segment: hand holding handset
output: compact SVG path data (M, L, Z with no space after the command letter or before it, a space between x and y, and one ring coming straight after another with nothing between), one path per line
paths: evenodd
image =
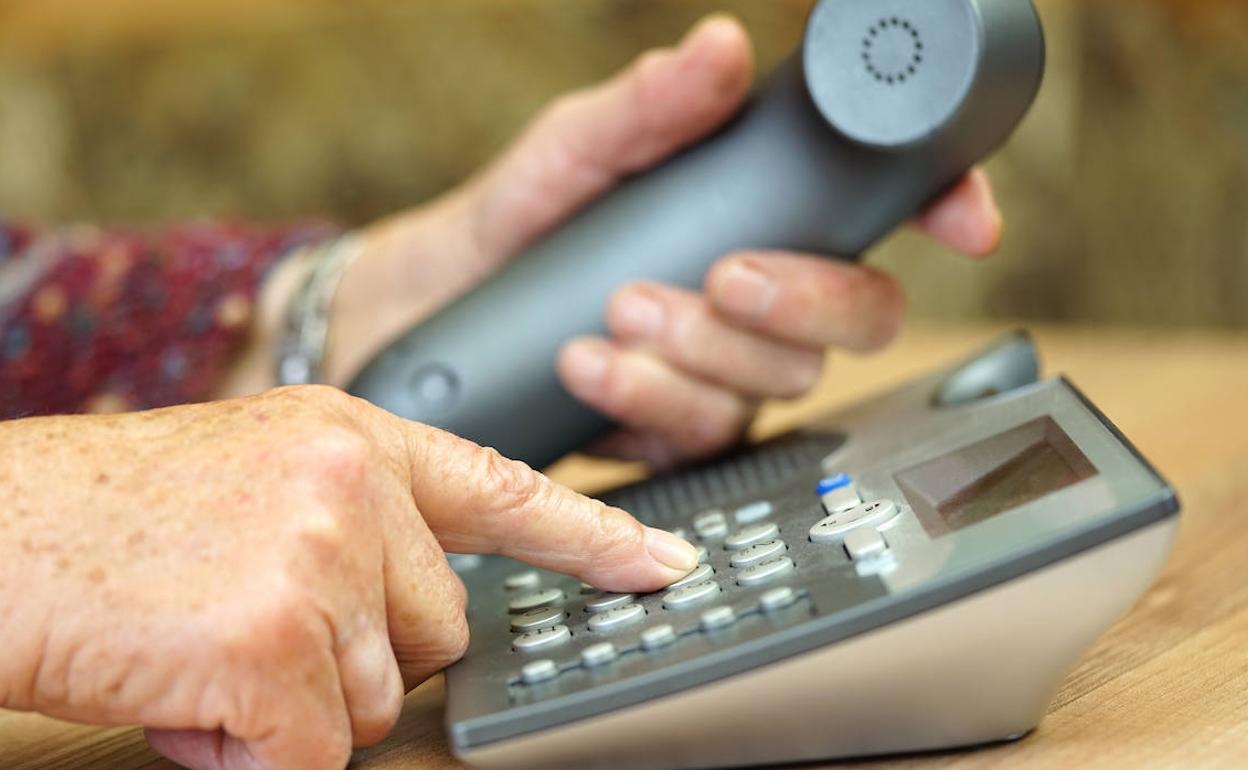
M716 259L743 249L799 249L852 259L935 199L1007 139L1032 104L1042 78L1045 54L1042 29L1031 0L821 0L812 11L803 46L762 85L745 111L719 133L659 167L631 179L541 241L483 285L398 339L363 370L348 390L403 417L441 427L540 468L609 430L611 423L567 394L557 379L555 364L560 347L573 337L604 333L604 310L612 293L628 282L646 280L697 288Z

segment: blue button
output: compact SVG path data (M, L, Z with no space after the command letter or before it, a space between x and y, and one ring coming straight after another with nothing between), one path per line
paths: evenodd
M847 474L842 473L837 475L825 478L818 483L817 490L817 495L821 497L826 494L850 486L853 482L852 478Z

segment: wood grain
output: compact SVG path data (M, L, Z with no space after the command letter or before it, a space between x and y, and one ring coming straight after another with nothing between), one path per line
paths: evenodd
M1185 504L1183 532L1165 573L1145 599L1103 639L1068 678L1038 732L1015 745L836 766L840 768L1041 768L1241 768L1248 759L1248 532L1248 335L1078 328L1046 328L1036 334L1051 371L1064 371L1089 394L1178 488ZM824 385L812 399L768 411L760 430L770 433L968 354L1003 330L995 326L913 329L888 353L869 359L834 358ZM146 749L138 730L73 727L36 716L0 713L0 767L17 770L173 768ZM372 770L414 768L445 770L461 767L449 756L441 726L442 683L437 679L409 696L401 721L390 739L376 747L358 752L353 767ZM585 487L602 486L636 470L575 459L551 471L561 480Z

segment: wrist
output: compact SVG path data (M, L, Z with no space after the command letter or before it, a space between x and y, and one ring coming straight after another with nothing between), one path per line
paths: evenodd
M261 392L276 387L275 364L277 352L280 348L286 323L286 315L298 291L312 271L314 264L307 250L300 249L278 264L270 273L260 288L255 302L252 327L248 339L224 379L215 390L214 397L218 399L236 398Z

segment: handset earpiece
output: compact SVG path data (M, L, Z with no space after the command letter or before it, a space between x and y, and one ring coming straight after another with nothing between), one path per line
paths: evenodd
M560 347L574 336L605 333L603 315L612 292L629 282L643 279L697 288L717 258L743 249L792 249L851 259L918 212L1007 139L1034 101L1044 70L1044 39L1039 19L1030 0L822 0L813 9L802 48L760 87L748 108L721 132L656 168L631 179L554 231L481 286L395 341L363 370L349 390L400 416L444 428L540 468L611 429L610 423L565 392L554 367Z

